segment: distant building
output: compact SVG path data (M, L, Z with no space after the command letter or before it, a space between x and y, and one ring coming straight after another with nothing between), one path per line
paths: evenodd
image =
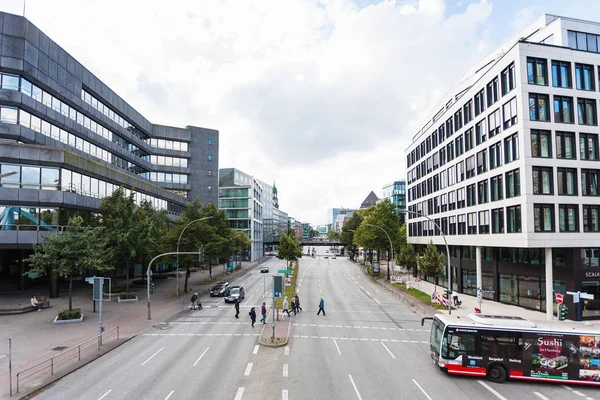
M372 191L369 194L361 204L360 209L365 209L376 205L379 200L379 199L376 194Z
M334 224L337 219L338 214L348 214L352 215L352 213L357 210L356 209L346 208L341 207L339 208L334 208L328 209L328 224L331 225L329 229L333 229Z
M399 212L406 209L406 180L399 180L392 183L388 184L383 187L383 194L382 199L390 199L395 208L394 210L396 214L400 217L402 223L404 223L404 213Z
M287 233L288 219L288 214L278 209L279 207L277 189L274 183L272 186L258 180L259 183L263 189L263 239L264 243L270 243L279 241L282 235Z

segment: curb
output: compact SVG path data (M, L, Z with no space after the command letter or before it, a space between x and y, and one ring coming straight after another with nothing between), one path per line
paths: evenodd
M275 348L284 346L288 344L290 335L291 327L291 318L289 318L288 321L288 329L287 336L283 342L279 343L270 343L266 341L261 340L263 332L268 325L269 324L264 324L262 329L258 340L259 344ZM267 317L268 321L269 317L274 310L271 310Z

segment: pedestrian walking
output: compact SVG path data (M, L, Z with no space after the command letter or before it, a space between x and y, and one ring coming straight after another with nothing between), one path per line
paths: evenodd
M266 310L266 304L267 303L263 302L261 308L261 316L262 314L261 322L264 324L266 324L267 311Z
M302 309L300 305L299 297L298 296L296 292L295 297L296 308L298 312L302 311Z
M285 313L287 313L288 316L292 316L290 314L289 307L289 303L287 297L284 297L283 306L282 314Z
M38 312L42 310L41 309L39 306L39 303L35 295L33 295L30 301L32 307L34 307Z
M251 320L252 328L254 328L254 325L256 320L256 316L255 307L252 307L249 313L250 318Z
M235 307L236 312L235 317L235 318L239 318L239 300L240 302L239 298L236 298L234 305Z
M458 305L459 297L457 292L453 290L452 293L453 302L455 306Z
M292 312L293 312L296 317L297 314L297 309L295 301L295 298L292 298L291 305Z
M194 293L191 297L191 308L192 310L196 310L196 303L198 299L198 297L197 293Z
M324 300L322 296L319 303L319 309L317 315L321 315L320 314L322 311L324 316L327 314L325 314L324 305Z

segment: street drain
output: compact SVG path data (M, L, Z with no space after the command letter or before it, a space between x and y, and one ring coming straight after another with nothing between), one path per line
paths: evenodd
M56 347L51 349L51 350L56 351L60 351L64 350L68 348L67 346L58 346Z

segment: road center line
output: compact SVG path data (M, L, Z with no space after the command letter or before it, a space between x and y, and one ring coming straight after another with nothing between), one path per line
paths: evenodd
M244 376L249 376L251 372L252 366L253 368L253 363L248 363L246 369L244 373Z
M333 341L337 350L339 354L340 356L341 354L341 352L336 340L334 339Z
M287 345L284 349L284 355L287 355L285 356L289 355L289 348Z
M211 347L207 347L204 351L198 358L193 365L193 367L195 367L201 359L206 353L209 349Z
M499 399L504 400L508 400L487 384L484 382L480 380L478 380L479 383L489 391L493 394Z
M378 300L376 299L372 299L379 304L380 304L382 303Z
M288 364L283 364L283 377L288 377Z
M243 306L245 307L250 301L252 299L253 295L251 295L249 299L248 297L248 299L244 304Z
M238 388L236 395L234 399L235 400L241 400L244 392L244 388L243 387L239 387L241 388Z
M259 345L255 345L254 349L252 353L253 354L257 354L259 349Z
M382 345L395 360L396 357L395 356L386 345L382 342L380 342Z
M143 366L154 357L164 349L164 347L161 347L158 351L151 356L145 361L140 365Z
M109 390L98 399L99 400L101 400L109 394L112 390L111 388L110 390Z
M432 399L424 390L420 385L415 379L412 379L412 380L415 384L418 387L428 400L432 400Z
M288 400L288 390L284 390L286 389L282 390L282 400Z
M549 400L549 399L538 392L533 392L534 394L543 400Z
M348 375L352 385L359 400L362 400L362 398L359 392L351 375L350 374Z
M167 400L171 397L174 392L174 390L173 390L167 395L168 396L164 399Z

